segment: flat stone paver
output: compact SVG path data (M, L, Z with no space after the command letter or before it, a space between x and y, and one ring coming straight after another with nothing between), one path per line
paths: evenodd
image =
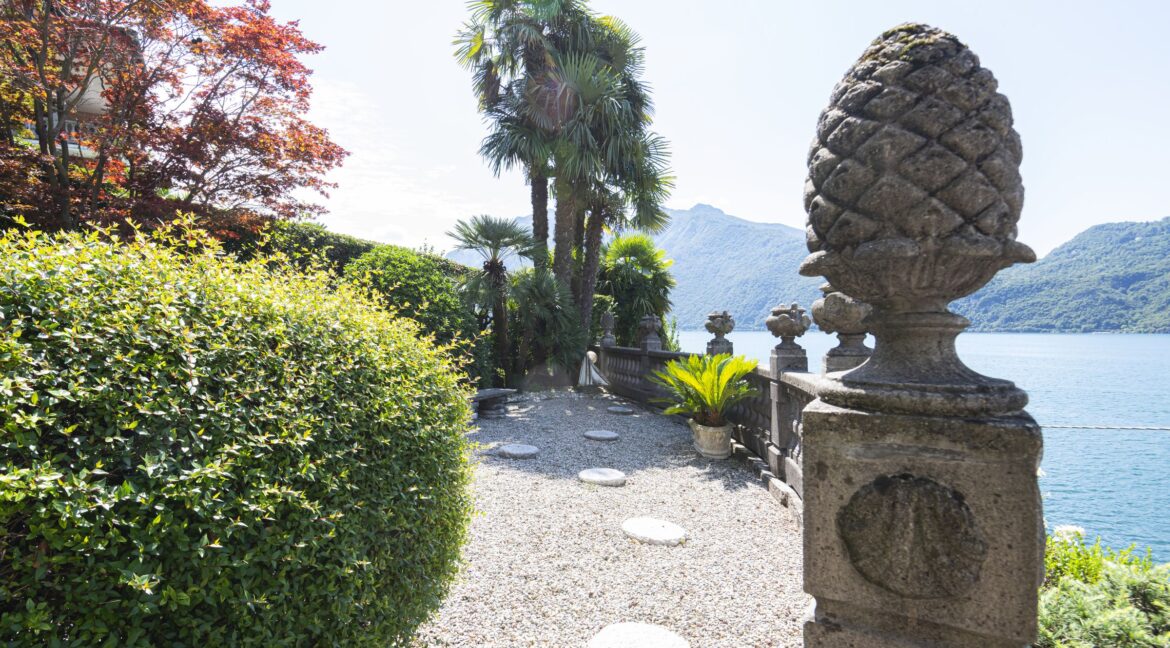
M584 438L597 441L617 441L621 436L615 432L607 430L589 430L584 433Z
M607 407L607 411L612 414L623 415L631 415L635 413L635 409L625 406L616 405Z
M686 530L676 524L666 521L648 517L638 517L629 519L622 523L622 530L629 537L641 542L648 544L670 546L676 546L681 544L686 540L687 534Z
M679 635L661 626L642 623L619 623L605 627L587 644L587 648L689 648L690 644Z
M496 451L497 456L508 458L521 459L535 457L539 452L539 448L531 445L521 444L510 444L499 447Z
M578 473L578 478L584 482L601 486L617 487L625 485L626 481L626 475L621 471L615 469L605 468L589 468Z

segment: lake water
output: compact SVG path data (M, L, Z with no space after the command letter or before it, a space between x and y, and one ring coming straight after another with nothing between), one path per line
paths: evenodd
M958 338L959 353L967 365L985 375L1012 380L1030 394L1029 412L1044 428L1045 446L1041 482L1047 526L1074 524L1085 528L1089 538L1100 535L1104 543L1119 549L1135 542L1140 548L1151 547L1156 561L1170 561L1170 431L1138 430L1143 427L1170 428L1170 335L1074 334L1013 334L965 333ZM777 340L765 331L749 331L730 334L736 353L759 359L764 367ZM798 340L808 351L811 369L818 370L823 354L836 343L836 337L812 331ZM704 331L682 331L679 338L684 350L702 352L711 336ZM1071 429L1060 426L1105 426L1119 429L1097 430Z

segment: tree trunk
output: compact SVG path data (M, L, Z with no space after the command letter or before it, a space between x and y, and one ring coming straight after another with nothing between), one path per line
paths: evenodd
M506 293L507 289L506 277L493 278L496 294L492 308L492 322L496 361L499 368L504 371L504 386L507 386L507 379L510 372L510 360L506 303L507 297Z
M554 237L554 253L553 270L554 276L566 286L570 286L572 278L572 244L575 221L575 211L573 207L572 184L561 177L557 177L555 182L556 188L556 215Z
M603 229L606 216L604 210L597 209L589 216L585 237L585 251L582 272L580 307L581 325L588 335L592 322L592 311L600 261L600 252Z
M579 308L582 303L582 258L585 232L586 210L584 206L575 202L572 250L577 252L579 256L573 266L572 272L571 291L575 303Z
M544 269L548 266L548 177L540 171L530 171L532 216L532 232L535 246L533 259L535 268Z

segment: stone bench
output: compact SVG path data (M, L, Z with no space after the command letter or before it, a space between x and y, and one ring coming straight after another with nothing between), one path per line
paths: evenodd
M516 393L517 389L501 388L490 388L478 390L471 400L476 406L478 414L487 418L499 417L503 416L506 410L506 403L509 395Z

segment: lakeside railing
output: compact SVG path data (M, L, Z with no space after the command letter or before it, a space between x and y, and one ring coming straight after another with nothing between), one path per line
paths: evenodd
M733 439L767 465L769 479L777 480L787 496L795 495L791 504L799 512L803 488L801 413L816 398L821 376L809 372L806 351L793 341L807 329L808 323L802 309L793 306L776 308L769 326L782 341L773 352L770 367L759 367L746 377L755 389L755 395L733 406L728 413L728 419L733 425ZM648 318L641 329L642 339L638 347L616 346L608 329L599 345L592 347L598 357L599 369L608 382L610 392L647 405L660 406L657 400L665 395L662 389L649 379L655 372L663 370L668 362L697 354L663 350L656 323ZM726 312L711 314L707 328L717 335L708 348L709 354L733 352L732 344L723 337L734 328L734 320ZM604 320L607 328L612 327L612 320ZM860 355L857 364L865 359Z

